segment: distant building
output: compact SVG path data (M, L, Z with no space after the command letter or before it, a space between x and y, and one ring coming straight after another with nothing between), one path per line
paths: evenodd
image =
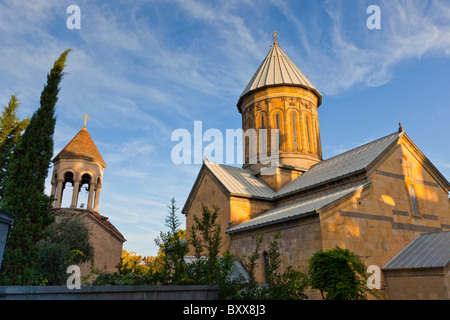
M374 141L326 160L322 156L318 109L322 103L322 95L275 43L239 98L237 107L242 117L242 130L254 129L259 133L276 129L280 131L278 162L265 163L252 156L250 142L245 140L244 166L240 168L211 163L205 160L182 211L186 215L187 239L189 239L194 215L201 215L201 205L217 205L220 209L219 223L223 231L224 249L230 243L232 253L241 259L255 250L255 235L265 234L260 252L267 252L274 235L281 232L280 247L282 268L291 265L307 271L308 260L315 252L339 246L357 253L367 265L377 265L391 277L388 283L382 276L382 288L390 297L433 299L449 299L449 278L450 244L447 236L435 258L439 261L439 276L421 296L416 290L423 290L413 284L419 274L410 270L408 274L412 282L400 282L399 278L394 279L395 264L387 264L420 235L432 233L438 236L450 230L450 205L449 198L450 184L408 136L400 125L399 130ZM272 145L269 134L266 140L257 139L257 155L264 153L271 155ZM264 283L264 263L261 259L256 275L259 282ZM417 252L409 252L412 259ZM420 284L428 286L426 279ZM365 132L354 132L361 136ZM422 265L426 269L434 266Z

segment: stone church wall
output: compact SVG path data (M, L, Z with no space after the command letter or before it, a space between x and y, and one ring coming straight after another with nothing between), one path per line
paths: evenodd
M91 233L91 237L90 241L94 248L94 267L98 269L103 269L108 272L116 272L117 270L116 266L119 265L122 254L122 242L120 241L95 222L85 216L84 218ZM81 276L83 277L89 274L91 266L90 263L86 263L80 266L81 272Z
M376 265L381 268L410 243L415 238L421 233L445 231L449 228L448 221L450 210L448 195L425 169L407 146L401 145L376 168L369 178L372 183L368 195L350 204L345 208L340 209L338 213L331 216L321 222L323 244L324 250L329 249L337 245L355 252L361 257L367 266ZM417 202L420 215L414 215L408 188L409 183L413 183L416 191ZM386 284L383 277L382 284Z
M280 250L281 268L282 270L291 265L300 268L303 272L307 273L307 261L313 253L320 249L322 245L320 226L316 215L293 221L266 227L258 229L241 232L231 236L231 251L236 257L242 261L253 253L256 247L256 236L263 235L263 240L260 247L260 255L268 251L270 243L279 231L281 237L277 239L280 244ZM265 282L263 258L257 262L255 277L260 284Z
M433 269L411 270L402 270L385 272L385 277L387 285L388 298L392 300L450 300L450 269L448 266L446 269L442 268Z
M226 194L224 189L220 188L218 184L212 174L206 171L201 183L193 198L192 203L186 215L186 238L190 240L191 234L191 229L194 224L194 216L201 217L202 213L202 203L212 211L212 205L217 206L220 210L219 216L217 222L220 225L223 233L228 228L230 220L230 201ZM227 237L223 237L222 245L225 250L228 246L229 242ZM192 248L189 248L188 255L194 255Z

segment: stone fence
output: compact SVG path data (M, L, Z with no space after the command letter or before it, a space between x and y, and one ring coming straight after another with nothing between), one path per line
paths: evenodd
M65 286L0 286L0 300L218 300L218 286L194 285L191 286L82 286L81 289L69 289Z

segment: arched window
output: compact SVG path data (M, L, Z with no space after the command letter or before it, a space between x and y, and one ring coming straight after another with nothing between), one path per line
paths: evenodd
M246 131L244 133L244 137L243 137L245 144L244 142L245 150L244 149L245 162L248 163L254 160L253 158L257 156L257 134L256 130L254 126L253 118L248 119L248 127Z
M318 155L321 156L321 149L320 138L319 125L317 119L316 122L316 126L315 124L316 133L315 131L316 136L317 152Z
M294 149L297 150L297 131L295 117L295 113L292 113L292 121L293 137Z
M89 194L90 188L91 176L88 174L83 174L79 189L79 195L77 205L77 207L83 209L87 209Z
M66 172L64 175L64 181L62 186L61 197L61 206L62 208L71 206L72 197L74 188L74 174L71 172Z
M275 129L278 130L278 147L280 150L281 144L281 126L281 122L280 115L281 114L277 113L275 115Z
M309 120L309 119L307 115L305 117L306 126L307 142L308 148L311 152L312 151L311 144L310 132L309 127L310 129Z
M409 190L411 202L413 210L413 214L416 216L420 216L419 210L418 207L416 195L414 186L412 184L409 186Z
M262 154L266 155L267 153L266 146L267 148L266 137L267 133L265 130L266 128L265 123L265 119L263 114L261 117L261 124L260 129L261 127L262 131L260 131L259 136L261 140L260 150L261 154Z

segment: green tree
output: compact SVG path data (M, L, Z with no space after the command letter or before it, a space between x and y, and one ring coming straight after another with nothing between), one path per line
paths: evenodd
M56 221L47 227L47 237L38 242L39 256L40 258L36 267L36 273L48 285L64 285L68 276L66 272L68 266L73 265L79 265L90 261L93 257L94 249L90 241L90 235L88 227L82 217L78 215L67 213L62 213Z
M269 244L268 257L269 262L266 270L267 288L267 299L274 300L302 300L307 298L306 294L304 292L308 284L306 273L305 274L291 266L287 266L287 268L281 273L280 244L278 240L281 236L281 233L277 233Z
M330 300L364 300L367 298L366 294L369 290L367 289L366 284L368 274L366 272L367 268L357 255L349 250L337 247L324 251L322 250L315 253L309 261L309 265L310 284L312 288L320 291L323 299Z
M38 263L39 255L37 244L45 235L44 229L54 221L54 217L50 213L52 198L45 194L45 180L47 176L53 154L53 137L56 120L54 116L60 81L62 80L66 59L70 49L68 49L56 60L50 72L47 76L47 82L41 94L40 101L40 106L32 116L29 123L17 145L11 158L2 206L18 217L7 241L2 269L2 283L9 285L26 285L33 284L36 280L33 266Z
M11 95L8 105L3 106L3 111L0 120L0 203L3 198L10 160L15 146L18 142L23 131L29 123L29 119L19 120L16 114L16 112L19 106L19 102L16 95Z
M198 268L197 272L197 276L201 276L205 277L204 281L210 284L214 283L214 279L217 279L219 270L219 261L218 259L221 248L221 227L216 223L220 210L219 208L213 205L211 210L206 206L202 204L202 214L200 217L194 216L194 223L191 228L191 238L189 244L193 246L196 259L196 263L200 266L203 262L206 267L203 274L199 273L202 268Z
M176 206L176 202L174 198L172 198L168 207L169 213L165 221L165 225L169 230L166 232L160 232L160 236L154 241L160 248L157 262L159 263L163 278L168 282L172 284L179 284L185 281L185 269L186 265L184 258L188 251L186 241L182 241L186 239L186 231L179 229L181 224L177 216L178 209Z
M200 216L194 216L194 222L191 228L191 237L187 244L192 247L195 254L195 259L187 267L186 273L190 284L194 284L217 285L219 289L219 299L231 299L236 297L239 290L243 285L245 279L233 276L234 264L236 259L230 252L229 247L221 255L222 242L221 229L217 222L221 210L216 206L212 204L212 210L206 206L202 204L202 211Z

